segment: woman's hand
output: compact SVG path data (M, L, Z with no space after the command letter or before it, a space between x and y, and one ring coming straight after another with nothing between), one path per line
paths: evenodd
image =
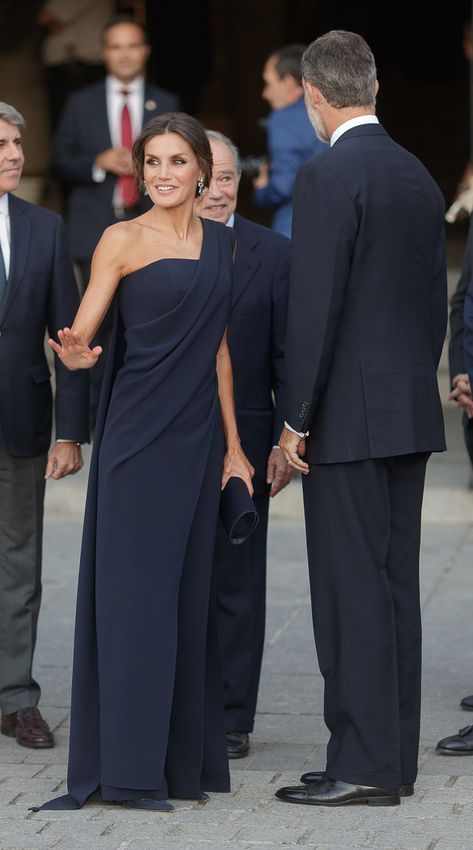
M47 340L49 344L64 364L69 370L86 369L93 367L102 353L102 347L96 346L91 350L80 333L71 331L68 327L58 331L60 345L51 339Z
M245 455L239 443L229 446L225 455L221 489L223 490L231 476L239 477L245 482L251 497L254 490L252 483L252 478L255 474L255 470Z

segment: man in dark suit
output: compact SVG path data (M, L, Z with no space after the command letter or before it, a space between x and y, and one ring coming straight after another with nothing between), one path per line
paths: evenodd
M470 462L473 467L473 402L469 378L465 368L463 339L464 325L463 316L466 292L473 275L473 220L470 220L467 243L465 249L460 277L455 291L451 299L450 322L449 360L450 376L452 388L449 398L455 401L464 412L463 423L465 444ZM473 698L470 706L473 708Z
M318 135L330 142L330 148L301 169L296 185L287 340L286 426L279 442L288 461L302 472L314 630L320 668L325 680L325 719L330 732L326 769L302 776L303 786L281 789L276 795L284 801L317 805L340 805L357 802L379 805L398 805L401 796L413 793L417 770L420 709L421 635L418 570L422 497L426 465L430 452L445 450L443 419L436 374L446 330L447 302L443 196L422 163L391 140L375 116L376 68L371 50L359 35L333 30L310 44L302 63L307 110Z
M53 736L37 707L41 690L31 675L41 594L41 553L45 480L51 477L58 479L78 471L83 465L79 443L88 440L86 379L56 363L56 441L47 455L51 437L52 399L49 369L45 355L44 340L46 327L51 335L72 321L80 302L63 224L57 214L21 200L10 194L18 186L24 161L21 144L22 116L8 104L0 103L0 537L0 689L1 733L16 738L19 744L33 748L54 746Z
M107 75L104 80L75 92L68 100L54 137L51 164L52 172L63 184L68 194L66 217L73 258L79 268L83 290L89 281L91 259L96 246L105 228L119 220L134 218L147 210L151 204L142 192L136 191L132 174L131 155L132 143L147 122L158 115L178 108L178 97L172 93L148 84L143 77L150 50L145 30L140 24L124 17L116 17L103 29L103 55ZM95 411L105 361L101 362L91 375L92 389L91 408ZM104 345L109 333L110 320L103 324L95 343Z
M452 390L450 395L464 412L463 421L465 442L471 464L473 461L473 403L471 389L473 377L473 220L471 218L466 248L462 265L462 272L451 302L450 325L451 331L449 347L450 374L452 382ZM459 730L457 734L441 738L436 747L436 752L443 755L473 755L473 725L469 724ZM461 699L460 706L467 711L473 711L473 695L469 694Z
M198 214L234 227L237 240L234 274L233 307L228 328L228 337L234 376L234 393L239 432L245 453L255 468L253 498L260 517L257 529L246 542L239 546L230 544L222 525L218 528L215 553L217 582L217 619L222 655L225 693L225 713L227 749L230 759L248 755L250 734L253 730L264 641L266 576L266 551L269 497L274 496L289 482L291 471L277 444L283 421L284 399L284 352L289 264L289 239L235 214L240 174L238 150L229 139L216 131L207 131L212 151L213 167L211 184L196 206Z

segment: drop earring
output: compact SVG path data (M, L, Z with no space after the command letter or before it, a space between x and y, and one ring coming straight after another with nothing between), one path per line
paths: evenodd
M197 183L197 193L198 197L201 197L203 193L205 186L203 178L200 178Z
M147 188L145 183L143 183L143 193L145 197L147 197L149 193L148 194Z

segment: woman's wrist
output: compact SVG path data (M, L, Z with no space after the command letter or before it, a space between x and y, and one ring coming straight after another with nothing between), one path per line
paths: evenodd
M241 442L238 433L234 433L226 436L227 451L236 450L241 448Z

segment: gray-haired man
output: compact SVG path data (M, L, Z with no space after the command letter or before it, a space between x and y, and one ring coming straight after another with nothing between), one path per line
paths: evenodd
M249 749L249 734L253 729L263 649L265 621L266 549L269 497L277 494L290 481L290 469L276 444L282 423L284 400L284 348L288 279L289 239L236 214L237 197L240 174L237 149L228 138L215 131L208 131L213 159L212 181L197 206L198 214L234 227L237 239L234 273L233 306L228 329L228 338L234 374L234 392L239 431L244 450L255 468L254 499L260 518L259 526L246 543L236 547L229 544L221 526L218 530L215 554L217 574L218 623L223 663L227 749L230 759L247 756Z
M24 162L21 136L25 120L12 106L0 102L0 689L1 733L15 738L20 745L36 748L53 746L53 736L37 707L41 691L31 674L41 594L41 564L43 505L46 479L63 477L79 470L83 465L79 443L88 440L87 381L85 376L68 372L60 363L56 363L56 393L55 404L56 440L48 455L52 426L52 398L49 370L44 351L44 337L71 323L79 304L78 292L62 220L57 214L24 201L11 194L18 186Z

